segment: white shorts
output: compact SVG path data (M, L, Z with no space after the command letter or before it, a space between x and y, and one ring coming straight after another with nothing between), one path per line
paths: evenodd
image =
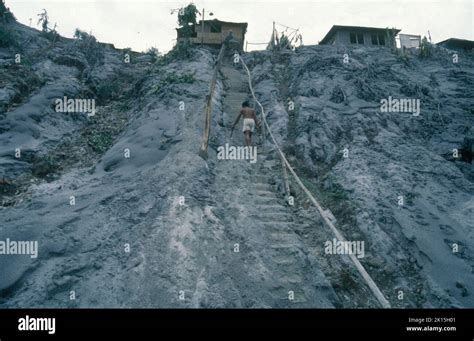
M255 123L254 119L250 118L245 118L243 122L243 127L242 131L244 132L250 130L253 134L255 127Z

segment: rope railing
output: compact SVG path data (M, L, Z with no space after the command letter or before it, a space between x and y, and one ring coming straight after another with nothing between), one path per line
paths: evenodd
M290 27L286 25L276 22L275 23L275 24L286 28L289 29L294 30L298 30L298 29Z
M263 106L256 97L252 84L250 72L241 55L239 53L239 58L246 71L248 78L248 84L253 98L260 108L263 122L270 137L284 164L293 176L295 180L300 187L317 209L323 220L333 233L337 239L342 242L346 240L328 217L328 215L313 195L302 182L286 158L274 137L272 132L266 120L266 115ZM354 254L350 253L349 257L352 261L360 274L380 304L384 308L391 308L389 301L385 297L374 281Z
M269 43L270 42L266 42L254 43L246 41L245 48L246 53L248 50L248 45L267 45L268 47Z

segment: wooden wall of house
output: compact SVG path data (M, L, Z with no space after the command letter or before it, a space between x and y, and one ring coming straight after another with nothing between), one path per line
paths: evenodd
M220 46L224 41L231 30L233 35L236 40L240 41L240 48L243 49L243 47L245 36L245 28L240 25L230 24L221 23L221 32L211 32L211 25L205 22L203 30L202 25L196 25L195 28L196 36L190 39L192 43L197 44L201 44L201 42L207 45ZM186 40L183 38L177 38L178 42ZM201 32L204 31L204 34Z
M203 38L202 30L201 26L196 26L197 37L192 39L193 43L198 44L202 42L205 44L218 45L222 44L225 39L231 30L232 31L234 38L241 42L241 47L243 47L243 43L245 36L243 27L239 25L227 24L221 24L221 32L217 33L215 32L211 32L211 25L207 23L204 26L204 36Z
M244 31L243 27L235 25L222 25L222 33L224 37L224 40L227 35L228 35L231 30L233 33L234 38L238 40L243 42L244 38Z

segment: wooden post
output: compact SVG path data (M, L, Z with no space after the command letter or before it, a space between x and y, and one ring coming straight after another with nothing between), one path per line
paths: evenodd
M275 41L276 37L275 32L275 21L273 21L273 25L272 38L273 36L272 43L272 47L274 50L275 46Z
M201 30L201 46L203 46L204 36L204 23L205 13L205 9L203 9L202 23Z
M288 178L287 167L283 158L283 157L280 156L281 162L282 162L283 176L285 191L287 200L290 195L289 181Z
M262 117L262 123L261 121L262 132L262 151L264 154L265 150L265 122L266 118L264 117L265 113L263 112L261 113Z

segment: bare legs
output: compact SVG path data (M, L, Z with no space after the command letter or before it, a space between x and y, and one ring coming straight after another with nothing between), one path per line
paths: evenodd
M252 142L251 144L252 132L249 130L248 130L244 132L245 144L247 146L251 146Z

